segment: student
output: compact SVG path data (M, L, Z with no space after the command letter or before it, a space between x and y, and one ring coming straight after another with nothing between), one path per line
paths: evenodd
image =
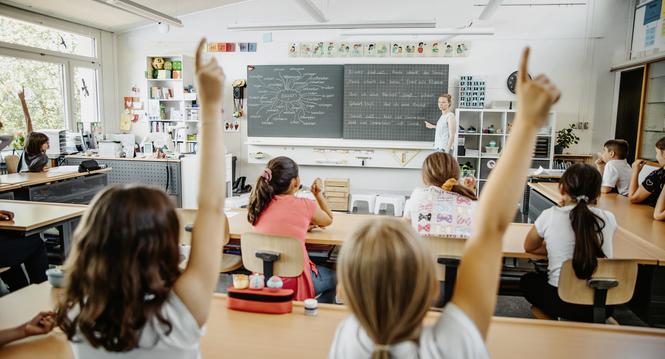
M49 149L49 137L40 132L31 132L26 140L25 149L19 162L18 169L19 172L42 172L48 163L49 159L45 152Z
M646 162L642 160L636 160L633 164L632 168L633 170L631 179L629 196L631 203L644 203L655 207L657 201L665 183L665 137L663 137L655 144L656 157L660 168L654 171L647 176L640 186L638 183L639 174Z
M548 276L538 273L528 273L521 278L520 286L527 300L551 317L561 317L569 320L593 322L593 306L580 305L563 302L558 295L560 269L565 261L572 260L573 268L577 277L581 279L589 279L597 267L597 258L612 258L612 240L617 227L616 219L611 212L589 206L595 203L600 194L602 180L598 171L589 164L575 164L565 171L560 181L560 191L563 198L563 207L554 206L544 211L538 218L527 236L524 247L527 252L548 256Z
M424 121L427 129L435 129L435 139L434 148L439 151L443 151L449 153L454 153L454 146L458 128L454 114L452 111L452 95L444 93L439 95L437 104L440 111L441 111L441 115L435 126L428 121Z
M599 158L595 163L602 177L601 193L609 193L615 190L622 196L627 196L629 193L631 176L632 172L631 167L626 160L629 148L627 141L620 139L615 139L605 142L603 150Z
M45 245L39 234L32 235L27 237L2 234L0 237L0 267L10 267L10 269L0 274L4 283L8 286L11 291L15 291L32 283L41 283L47 279L45 272L48 268L48 259ZM14 218L14 213L9 211L0 210L0 221L12 221Z
M29 321L22 324L16 327L2 330L0 330L0 347L1 347L11 342L32 336L47 334L54 328L54 313L50 312L41 312Z
M559 92L543 74L532 80L528 79L526 64L529 52L526 48L522 57L518 79L518 100L520 104L511 135L508 139L502 157L490 176L479 203L474 234L467 242L459 270L453 298L434 325L423 326L423 319L438 291L432 256L425 248L415 232L404 221L385 219L370 221L360 227L344 245L339 256L338 269L343 298L353 314L339 325L328 358L424 358L489 358L484 342L495 306L502 256L502 237L514 216L515 206L522 194L538 130L546 123L551 105L559 99Z
M267 166L257 180L250 197L248 208L248 220L252 225L255 232L265 234L295 238L301 242L305 260L303 272L300 276L293 278L284 278L284 288L294 289L295 295L295 300L303 300L320 295L319 302L332 303L335 296L336 280L334 271L324 266L317 266L310 260L305 245L306 234L311 224L320 227L324 227L332 224L333 216L323 195L321 180L316 178L311 187L311 191L317 201L304 198L299 198L294 195L300 188L300 181L298 171L298 165L291 159L287 157L276 157L268 162Z
M473 212L477 198L474 190L458 183L460 174L459 165L452 155L442 152L433 152L425 160L422 167L422 178L425 188L415 188L405 206L404 218L410 219L413 228L422 236L448 236L468 238L471 234L471 225Z
M224 166L202 166L199 183L198 211L193 230L189 260L183 272L179 270L179 237L181 226L174 204L164 192L158 189L138 186L110 187L96 196L75 232L75 242L65 267L67 275L62 301L56 311L56 322L70 340L75 358L200 358L199 342L209 311L213 292L218 282L223 238L218 234L224 230L225 217L224 212L225 187L219 184L219 178L225 178ZM201 108L201 133L200 154L202 163L224 163L224 136L219 118L221 111L224 76L215 59L202 64L202 55L206 41L202 39L197 49L195 64L196 82Z

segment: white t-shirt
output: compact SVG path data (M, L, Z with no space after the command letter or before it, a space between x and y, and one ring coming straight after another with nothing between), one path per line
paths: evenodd
M562 265L565 261L573 258L575 243L575 237L570 218L570 211L574 208L574 204L562 207L552 207L542 212L535 222L535 227L539 236L545 239L548 256L548 283L553 286L558 287L560 271ZM613 236L617 228L617 223L614 215L610 212L594 207L590 207L591 211L604 220L605 224L604 228L602 229L603 239L602 249L607 258L613 258Z
M75 358L116 359L126 358L149 359L178 359L182 358L197 359L201 358L199 346L199 339L204 333L204 328L200 328L198 324L192 315L173 290L161 308L162 315L172 323L172 329L168 336L165 332L166 328L154 317L148 320L141 334L138 348L128 352L109 352L102 348L93 348L82 335L77 336L71 344Z
M448 112L447 114L442 114L436 124L435 136L434 149L443 149L448 150L447 147L450 139L449 122L455 119L453 112ZM450 152L454 152L454 143L453 147Z
M421 236L439 236L467 238L471 236L472 225L476 202L454 192L449 192L434 186L430 186L425 188L415 188L405 205L404 218L410 219L413 227Z
M616 188L619 195L627 196L629 192L629 188L632 174L632 169L625 159L621 160L611 160L607 162L603 173L602 186Z
M476 326L462 310L453 303L448 303L444 309L440 317L434 325L424 326L418 342L407 341L392 345L390 349L391 358L410 359L428 359L453 358L458 359L481 358L489 358L489 354L482 337ZM355 317L351 316L343 321L338 327L329 354L329 359L370 359L374 344L360 325Z

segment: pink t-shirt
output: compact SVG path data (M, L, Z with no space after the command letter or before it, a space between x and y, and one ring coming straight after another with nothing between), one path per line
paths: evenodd
M284 282L284 288L289 288L294 290L295 294L295 300L302 300L315 297L315 293L311 276L311 271L316 271L316 267L311 261L308 255L305 245L306 235L310 224L317 208L317 203L313 200L302 198L298 198L292 195L276 195L260 215L256 223L253 227L253 231L257 233L296 238L301 242L305 258L303 272L300 276L293 278L283 278Z

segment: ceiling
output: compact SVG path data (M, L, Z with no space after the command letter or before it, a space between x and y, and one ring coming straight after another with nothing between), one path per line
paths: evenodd
M24 9L45 15L113 32L120 32L153 23L152 21L92 0L0 0L1 3ZM240 2L244 0L132 0L132 1L174 17Z

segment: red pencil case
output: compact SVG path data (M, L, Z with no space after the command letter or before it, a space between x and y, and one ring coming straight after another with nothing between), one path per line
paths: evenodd
M254 289L236 289L230 286L228 290L227 307L234 310L259 313L274 314L284 314L292 312L292 300L294 292L292 289L279 289L265 288L260 290Z

